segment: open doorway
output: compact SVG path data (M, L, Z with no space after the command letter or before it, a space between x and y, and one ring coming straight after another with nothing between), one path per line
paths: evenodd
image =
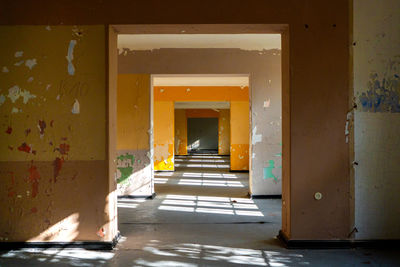
M190 193L196 196L200 195L214 197L242 197L247 198L249 194L249 130L250 126L249 113L249 75L210 75L205 74L189 75L158 75L152 75L154 115L153 116L155 188L155 193L160 195ZM231 173L240 170L243 174Z
M177 172L176 167L179 161L175 162L176 158L173 152L171 158L160 158L159 162L170 169L152 176L156 167L156 147L153 142L155 131L154 127L156 107L152 106L157 93L165 93L165 88L159 88L158 92L151 89L140 89L150 96L149 104L151 108L140 118L147 118L150 126L146 132L150 138L144 152L151 162L150 167L150 180L141 184L150 186L148 197L154 194L153 182L160 188L166 187L173 176L181 171L179 178L173 181L183 189L173 194L167 193L151 201L155 206L153 212L161 212L167 216L174 215L182 219L182 212L192 212L188 220L198 222L199 214L218 214L219 218L226 222L237 222L244 218L250 223L272 215L271 220L260 220L264 222L272 222L277 225L271 237L277 233L281 224L281 201L275 199L274 207L269 210L254 198L262 196L277 196L281 194L282 180L282 140L281 131L282 127L281 98L281 56L280 47L275 49L260 49L251 50L232 48L153 48L153 50L133 50L128 47L120 47L119 56L119 76L142 75L153 85L146 88L154 88L154 82L153 78L161 73L165 75L203 75L207 73L218 76L228 73L238 75L245 73L251 77L250 83L253 88L248 96L248 111L237 113L248 118L249 123L246 140L248 148L247 156L249 173L229 173L232 162L228 165L227 173L217 173L201 170L194 172L200 165L226 166L225 162L216 158L214 162L205 162L203 157L189 158L185 168ZM150 207L144 200L122 200L120 207L139 209L139 213L145 212L141 207ZM173 142L162 148L166 151L175 151L175 146ZM173 112L175 104L161 103ZM191 191L184 187L185 184L202 190ZM236 58L246 58L239 64L233 64ZM210 188L218 188L219 194L210 193ZM225 188L237 190L238 194L230 192ZM131 81L137 87L140 82ZM242 181L246 181L248 189ZM214 59L217 63L212 65ZM187 93L187 87L183 93Z

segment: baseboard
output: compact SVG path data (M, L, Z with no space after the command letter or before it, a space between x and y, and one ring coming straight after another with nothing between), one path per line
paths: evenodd
M282 195L250 195L250 198L253 199L281 199L282 197Z
M0 250L15 250L31 248L40 249L52 249L50 248L66 249L79 248L89 250L113 250L117 243L120 238L120 232L114 237L112 241L83 241L61 242L0 242Z
M278 239L282 241L286 248L291 249L338 249L361 248L388 249L400 248L400 239L382 239L360 240L292 240L288 239L286 235L281 231L279 231Z
M154 199L156 197L156 193L151 194L153 195L142 195L144 196L138 195L139 196L131 195L126 195L118 196L118 199Z

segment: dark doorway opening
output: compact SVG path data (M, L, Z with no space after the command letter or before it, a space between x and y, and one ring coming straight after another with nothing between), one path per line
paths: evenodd
M188 118L187 123L188 145L189 145L188 154L218 154L218 118Z

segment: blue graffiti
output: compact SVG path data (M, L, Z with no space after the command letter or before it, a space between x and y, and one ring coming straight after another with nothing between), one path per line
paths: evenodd
M400 89L399 74L393 74L393 70L397 70L397 65L390 62L389 66L389 70L390 76L386 73L382 79L380 79L378 73L372 73L370 76L370 80L368 83L368 90L364 92L359 96L359 100L361 105L361 110L369 112L381 112L400 113Z

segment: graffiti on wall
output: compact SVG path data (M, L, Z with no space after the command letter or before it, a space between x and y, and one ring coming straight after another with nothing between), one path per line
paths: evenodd
M394 60L389 60L387 64L385 72L383 74L379 74L376 72L372 72L369 79L366 92L362 92L358 97L359 101L361 105L361 111L368 112L379 112L400 113L400 84L399 80L400 60L400 55Z

